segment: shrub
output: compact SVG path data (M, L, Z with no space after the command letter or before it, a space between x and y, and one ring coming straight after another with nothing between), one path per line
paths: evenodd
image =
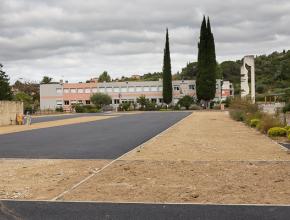
M75 105L74 108L77 114L78 113L84 113L85 111L85 110L84 106L80 105Z
M120 110L123 111L129 111L130 109L131 104L128 102L123 102L125 103L121 103L119 106Z
M270 128L268 131L268 136L273 137L285 137L287 134L287 130L285 128L279 127L272 127L274 128Z
M192 105L191 105L189 109L192 110L202 110L203 108L195 104L194 104Z
M288 126L285 126L285 128L289 133L290 131L290 125L286 125Z
M138 99L137 97L137 103L141 106L141 110L144 110L144 106L145 107L147 102L148 102L145 95L141 95Z
M286 105L283 109L283 113L290 112L290 103L286 104Z
M101 108L105 106L106 105L107 105L111 104L112 100L110 96L106 94L102 93L96 93L92 95L90 99L93 104L98 108Z
M146 101L145 107L145 111L155 111L156 109L156 103L148 101L147 103Z
M63 112L64 111L62 106L60 106L56 108L55 111L58 112Z
M254 128L256 128L260 122L260 119L251 119L250 122L250 126Z
M240 110L232 109L234 110L231 110L229 111L231 118L237 121L242 121L243 123L246 119L246 116L244 111Z
M194 101L193 97L192 97L188 95L185 96L179 100L177 104L181 106L181 107L185 107L187 111L188 109L189 111L189 107L194 103Z
M177 105L179 104L175 105L173 109L176 110L180 110L181 109L179 105Z
M276 118L273 116L266 114L264 114L263 117L262 117L260 122L257 127L262 133L267 133L270 128L277 127L281 127L282 125L280 121Z
M288 140L290 141L290 133L288 136Z

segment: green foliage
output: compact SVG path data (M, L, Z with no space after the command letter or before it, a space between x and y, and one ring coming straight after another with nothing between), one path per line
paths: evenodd
M277 127L272 127L274 128L270 128L268 131L268 136L273 137L285 137L287 134L287 130L285 128Z
M211 31L210 20L206 21L204 16L201 27L200 36L200 40L198 46L198 71L197 75L196 84L197 96L198 100L210 101L215 97L216 89L216 84L217 64L216 59L215 48L214 37Z
M24 108L25 113L27 111L29 111L31 114L33 110L32 106L33 102L33 98L27 94L23 92L20 92L16 94L13 99L16 101L19 101L23 102Z
M172 87L172 80L171 67L170 50L169 45L169 41L168 28L166 31L166 40L164 52L163 69L163 99L166 104L170 104L172 101L172 92L173 94Z
M129 102L123 102L125 103L121 103L119 106L120 110L123 111L129 111L131 106L131 103Z
M137 99L137 103L141 106L141 110L144 110L145 105L147 104L147 100L145 96L146 95L142 95L138 98Z
M178 101L178 105L181 105L179 106L184 107L188 110L189 110L189 108L194 102L194 101L193 97L187 95L185 96Z
M153 111L157 110L156 105L156 103L148 101L147 100L145 107L145 111Z
M290 141L290 133L288 136L288 140Z
M274 127L281 127L282 125L280 121L274 116L266 114L264 114L263 117L262 117L260 122L257 127L261 132L266 134L268 131L270 129Z
M93 104L99 109L102 108L107 105L110 105L112 101L111 97L109 95L102 93L96 93L92 95L90 99Z
M231 109L229 112L232 119L235 119L233 120L244 122L246 119L246 115L244 111L243 110L235 109Z
M47 76L44 76L40 83L43 84L48 84L52 82L52 78Z
M286 125L288 126L285 126L285 128L289 133L290 131L290 125Z
M110 82L111 80L111 78L107 71L105 71L99 76L98 81L99 82Z
M97 113L101 111L97 108L91 105L82 105L78 104L74 106L74 108L77 114L78 113Z
M57 112L63 112L64 111L62 106L58 107L54 110Z
M202 107L195 104L191 105L189 109L192 110L202 110L203 108Z
M290 103L287 103L283 109L283 113L290 112Z
M2 69L3 65L1 63L0 65L0 100L11 100L12 98L12 93L11 88L9 84L9 78L7 74L6 76L6 74Z
M254 128L256 128L260 122L260 119L251 119L250 122L250 126Z

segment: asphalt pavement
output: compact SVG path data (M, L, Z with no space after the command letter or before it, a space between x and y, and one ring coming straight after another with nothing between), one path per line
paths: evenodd
M159 219L157 220L180 220L178 219L187 220L289 220L290 214L290 206L267 206L223 205L180 205L146 204L136 204L101 203L57 202L34 202L2 201L0 204L0 220L13 220L17 219L26 220L95 220L151 220Z
M114 159L143 143L190 114L190 112L145 112L147 113L123 115L107 119L77 124L54 127L33 130L15 133L0 135L0 158L24 158L47 159Z

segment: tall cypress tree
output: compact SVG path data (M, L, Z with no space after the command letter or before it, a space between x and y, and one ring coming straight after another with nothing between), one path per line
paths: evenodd
M197 97L199 100L203 100L207 102L211 100L215 97L216 87L216 70L217 66L216 59L215 48L214 37L212 33L209 18L206 22L206 18L204 17L202 22L200 34L200 40L198 46L198 70L196 83Z
M1 63L0 66L0 100L11 100L12 98L12 93L11 88L9 84L9 79L5 72L3 71L2 70L3 65Z
M168 28L166 31L166 40L164 52L163 69L163 99L166 104L170 104L172 101L172 82L171 65L170 52L169 41Z

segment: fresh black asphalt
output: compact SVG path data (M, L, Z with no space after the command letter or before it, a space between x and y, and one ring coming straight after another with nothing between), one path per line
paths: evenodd
M290 143L280 143L281 145L289 149L290 151Z
M77 220L81 219L88 220L110 220L114 219L119 220L152 220L156 219L161 220L180 220L178 219L187 220L289 220L290 214L290 206L258 206L208 205L173 205L151 204L131 204L89 203L67 202L30 202L2 201L0 208L0 220L12 220L16 219L29 220Z
M43 122L54 121L58 120L74 118L90 116L103 115L105 114L103 113L77 113L75 114L67 114L55 116L51 115L52 116L35 117L32 117L32 123L38 123Z
M59 159L114 159L118 157L148 140L190 114L190 112L149 112L138 114L124 115L108 119L84 123L47 128L15 133L0 135L0 158L26 158Z

